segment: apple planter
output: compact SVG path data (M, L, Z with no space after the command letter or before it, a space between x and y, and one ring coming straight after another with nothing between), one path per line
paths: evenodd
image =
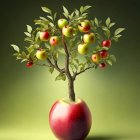
M55 102L50 111L49 118L50 127L55 135L59 140L84 140L88 134L90 130L92 122L92 119L90 111L88 107L84 101L80 99L77 99L77 101L73 102L63 99Z

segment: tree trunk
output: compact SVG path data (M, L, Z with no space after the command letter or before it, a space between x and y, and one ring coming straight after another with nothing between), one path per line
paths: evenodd
M75 98L74 85L74 80L72 78L68 78L68 85L69 95L69 99L74 102L75 102Z

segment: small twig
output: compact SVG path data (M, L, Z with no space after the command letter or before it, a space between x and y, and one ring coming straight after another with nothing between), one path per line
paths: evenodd
M42 66L51 67L49 65L45 64L35 64L38 66Z
M91 66L90 66L79 72L75 72L73 75L73 79L75 80L77 78L75 77L79 75L87 70L92 69L90 68L95 68L97 66L95 65Z
M64 69L60 69L55 61L56 64L53 64L49 58L48 58L46 59L48 63L50 66L51 67L55 68L55 69L61 73L65 73Z

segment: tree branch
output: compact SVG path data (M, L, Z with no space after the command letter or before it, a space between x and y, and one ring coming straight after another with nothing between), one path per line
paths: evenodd
M86 71L87 70L92 69L90 68L95 68L97 66L95 65L91 66L90 66L79 72L75 72L73 75L73 79L75 80L77 76Z
M35 64L38 66L44 66L49 67L49 65L45 64Z
M65 72L68 78L71 79L72 78L69 68L69 54L67 46L65 42L65 38L63 34L62 35L62 42L64 46L65 56Z
M51 67L55 68L58 72L63 73L65 73L64 69L60 69L58 66L57 61L55 59L55 63L54 65L48 57L47 59L46 59L50 67Z

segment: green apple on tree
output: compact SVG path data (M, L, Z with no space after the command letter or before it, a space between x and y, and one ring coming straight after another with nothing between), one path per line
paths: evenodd
M55 102L50 111L49 116L49 120L50 126L53 132L58 139L63 140L84 140L87 136L90 130L92 122L92 118L91 113L88 107L84 101L76 96L74 86L75 81L79 75L90 69L104 68L108 65L112 65L116 60L115 56L109 53L108 54L111 44L118 41L122 35L120 34L125 28L116 28L118 29L111 28L116 24L108 17L104 22L95 18L91 18L88 14L88 10L92 7L88 5L86 6L82 6L78 9L75 9L71 14L67 8L63 6L63 16L58 17L56 12L52 12L48 7L42 7L42 10L46 13L46 17L39 17L39 19L35 20L35 26L33 27L27 24L27 30L28 31L24 32L26 36L24 40L27 43L24 52L18 46L13 44L11 45L15 51L14 55L17 60L21 60L22 63L25 62L27 67L38 66L46 66L51 74L57 70L58 74L54 80L61 80L65 81L67 78L68 86L68 99L61 99ZM59 19L59 18L64 16L64 18ZM51 47L53 46L59 46L57 47ZM92 47L89 46L92 45Z
M36 55L37 59L41 60L45 60L47 57L47 55L46 50L37 50Z
M83 44L79 44L78 46L78 50L79 54L83 54L81 55L87 54L87 53L89 49L88 45L84 43Z
M58 26L61 30L65 25L66 27L68 25L68 21L65 19L59 19L58 22Z

